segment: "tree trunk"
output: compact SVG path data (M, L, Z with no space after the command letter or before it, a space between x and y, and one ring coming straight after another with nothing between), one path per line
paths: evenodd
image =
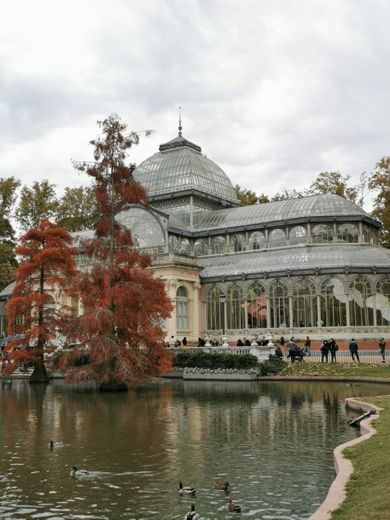
M114 381L110 381L110 382L100 384L99 389L100 392L127 392L128 390L128 385L125 383L118 383Z
M49 382L49 377L45 366L42 362L42 364L35 364L33 372L31 376L30 375L29 383L32 384L48 384Z

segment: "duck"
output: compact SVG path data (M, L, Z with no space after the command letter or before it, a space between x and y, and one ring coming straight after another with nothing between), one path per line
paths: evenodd
M191 505L191 509L186 515L184 520L199 520L200 518L199 514L195 511L195 504L193 504Z
M241 513L241 508L236 502L231 499L229 499L228 507L228 511L231 512Z
M70 476L74 478L81 477L86 477L91 475L91 472L87 471L88 470L79 469L75 466L72 466L72 469L70 473Z
M213 487L216 489L221 490L227 491L226 492L230 490L230 484L227 482L218 481L214 481L213 483Z
M53 450L55 448L60 448L64 447L64 446L63 442L55 442L52 440L50 440L49 445L50 450Z
M195 495L196 491L196 489L190 486L184 486L183 488L182 482L179 482L179 486L178 490L180 494Z

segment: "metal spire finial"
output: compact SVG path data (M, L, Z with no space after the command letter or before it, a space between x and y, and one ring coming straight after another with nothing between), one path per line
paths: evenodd
M178 136L181 137L182 135L182 128L181 111L181 106L179 106L179 122L178 131L179 129Z

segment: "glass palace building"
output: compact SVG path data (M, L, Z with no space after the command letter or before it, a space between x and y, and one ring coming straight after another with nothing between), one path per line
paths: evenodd
M158 152L136 167L135 177L147 190L151 207L147 208L135 206L126 208L116 215L117 220L132 230L135 244L153 256L153 270L166 281L167 291L175 305L171 319L165 324L168 336L186 337L195 340L200 336L220 337L225 331L230 340L245 336L252 337L265 334L321 337L326 334L338 338L354 336L363 338L390 337L390 250L382 248L378 242L379 223L362 209L350 201L333 194L318 195L242 207L231 182L222 169L203 154L200 147L184 138L179 127L179 136L160 146Z

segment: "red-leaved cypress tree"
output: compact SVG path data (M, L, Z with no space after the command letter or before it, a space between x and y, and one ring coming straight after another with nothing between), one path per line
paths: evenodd
M75 250L72 246L72 238L68 232L44 218L36 228L31 229L21 237L20 244L16 249L16 253L20 256L20 262L16 272L16 284L6 308L8 323L8 334L14 337L7 348L11 350L11 363L5 366L5 372L11 372L22 364L32 365L34 369L29 382L48 383L48 376L44 361L44 352L51 349L58 344L58 339L66 333L68 326L72 320L71 308L60 303L65 294L71 295L74 290L73 284L76 276L75 259L74 261Z
M100 390L115 390L127 389L127 383L155 374L169 367L170 357L164 345L162 323L171 313L171 303L166 294L163 281L152 276L149 257L140 253L134 248L130 231L115 221L115 211L119 203L123 209L128 204L146 205L146 195L144 189L134 179L132 174L134 167L125 165L127 150L139 141L136 133L126 133L126 127L115 114L98 123L102 130L102 137L93 141L95 162L84 162L74 163L77 169L85 172L94 179L94 188L100 216L94 238L83 243L84 254L88 256L89 266L81 275L79 285L82 308L82 314L79 318L75 339L80 344L62 360L62 368L66 370L67 380L72 382L93 381L99 385Z

